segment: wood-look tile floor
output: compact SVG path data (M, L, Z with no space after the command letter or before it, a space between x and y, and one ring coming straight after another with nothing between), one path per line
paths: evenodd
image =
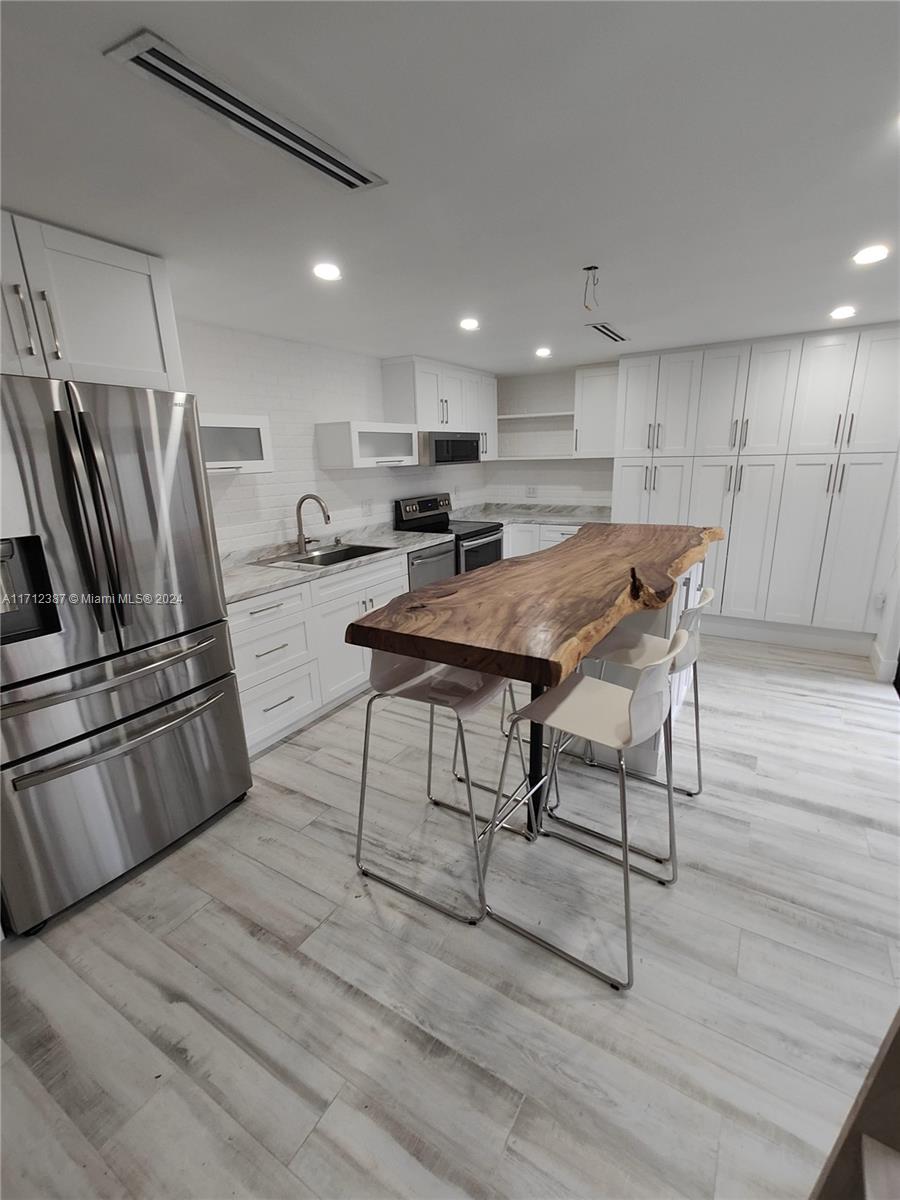
M3 1197L438 1197L711 1197L735 1199L806 1197L898 1003L900 820L897 696L859 659L707 638L702 677L706 788L701 797L677 803L681 876L673 889L634 879L636 982L632 993L618 994L493 923L461 926L357 875L352 857L364 701L355 702L256 760L249 798L158 862L50 924L38 938L6 942L3 955ZM421 710L392 701L377 717L371 776L372 858L464 905L472 900L463 820L423 802L425 727ZM492 901L611 965L621 964L621 887L617 869L552 839L533 844L503 834L488 878ZM618 814L610 777L568 760L563 771L564 806L612 828ZM472 727L471 756L476 777L495 780L501 745L495 707ZM632 837L658 844L665 831L662 794L634 785ZM676 767L683 779L693 772L690 708L676 725ZM441 787L459 795L448 771L451 736L446 725L438 745Z

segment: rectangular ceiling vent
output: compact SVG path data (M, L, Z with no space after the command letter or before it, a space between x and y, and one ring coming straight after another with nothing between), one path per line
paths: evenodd
M305 129L274 113L265 111L220 79L186 58L174 47L147 29L104 52L109 56L175 89L188 99L223 118L239 131L272 145L311 166L324 175L349 189L365 189L383 185L387 180L360 167L336 149Z
M585 326L594 330L609 340L618 343L628 341L630 339L605 322L599 322L597 323L589 323Z

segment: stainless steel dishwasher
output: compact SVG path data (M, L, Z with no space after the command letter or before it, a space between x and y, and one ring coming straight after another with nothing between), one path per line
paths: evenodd
M453 576L457 573L456 568L456 554L455 539L424 549L411 552L408 556L409 583L411 591Z

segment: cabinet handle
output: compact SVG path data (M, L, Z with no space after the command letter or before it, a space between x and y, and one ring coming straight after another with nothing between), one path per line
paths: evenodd
M737 434L739 421L738 418L734 418L732 424L729 446L730 448L734 448L736 444Z
M839 440L840 432L842 421L842 414L838 414L835 434L833 444L837 447Z
M744 449L746 447L749 429L749 417L745 417L743 423L743 428L740 449Z
M831 484L833 469L833 464L830 464L828 470L828 475L826 485L826 496L829 493Z
M743 469L743 464L739 465L738 475L737 492L741 492L742 483Z
M656 491L657 479L657 474L658 468L655 464L653 468L652 490Z
M579 432L576 427L575 434L574 449L576 454L578 451L578 436Z
M659 449L660 443L661 429L662 427L661 423L657 423L656 430L655 448Z
M232 466L209 467L206 468L208 473L227 472L239 472L244 468L240 465L230 465Z
M643 490L648 491L649 466L645 465L644 472L644 479Z
M652 449L652 440L653 422L648 423L647 447L648 451Z
M728 478L726 488L726 494L730 493L732 484L733 474L733 464L729 465L728 474Z
M405 462L405 460L401 458L396 459L388 459L376 460L376 465L392 465L401 464Z
M295 698L293 694L271 706L264 707L262 712L267 713L289 702Z
M258 659L284 649L288 647L288 642L280 645L263 652L256 653L255 656Z
M840 479L838 486L838 492L839 494L842 490L846 468L846 464L845 463L841 465Z
M254 610L249 610L249 615L256 615L260 613L273 610L282 607L284 602L277 602L277 603L261 608Z
M853 428L855 413L851 412L849 424L847 431L846 444L849 448L851 440Z
M58 334L50 301L48 294L46 290L41 290L40 295L45 305L54 346L53 355L58 360L62 360L62 355Z
M23 290L20 284L15 284L13 288L14 293L19 301L28 342L27 354L30 356L36 356L36 351L33 333L28 309Z

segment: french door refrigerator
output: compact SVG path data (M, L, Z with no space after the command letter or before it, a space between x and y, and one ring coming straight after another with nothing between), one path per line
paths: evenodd
M242 795L251 784L193 395L4 375L2 379L2 474L0 478L0 638L2 761L2 902L5 928L24 932L139 863Z

